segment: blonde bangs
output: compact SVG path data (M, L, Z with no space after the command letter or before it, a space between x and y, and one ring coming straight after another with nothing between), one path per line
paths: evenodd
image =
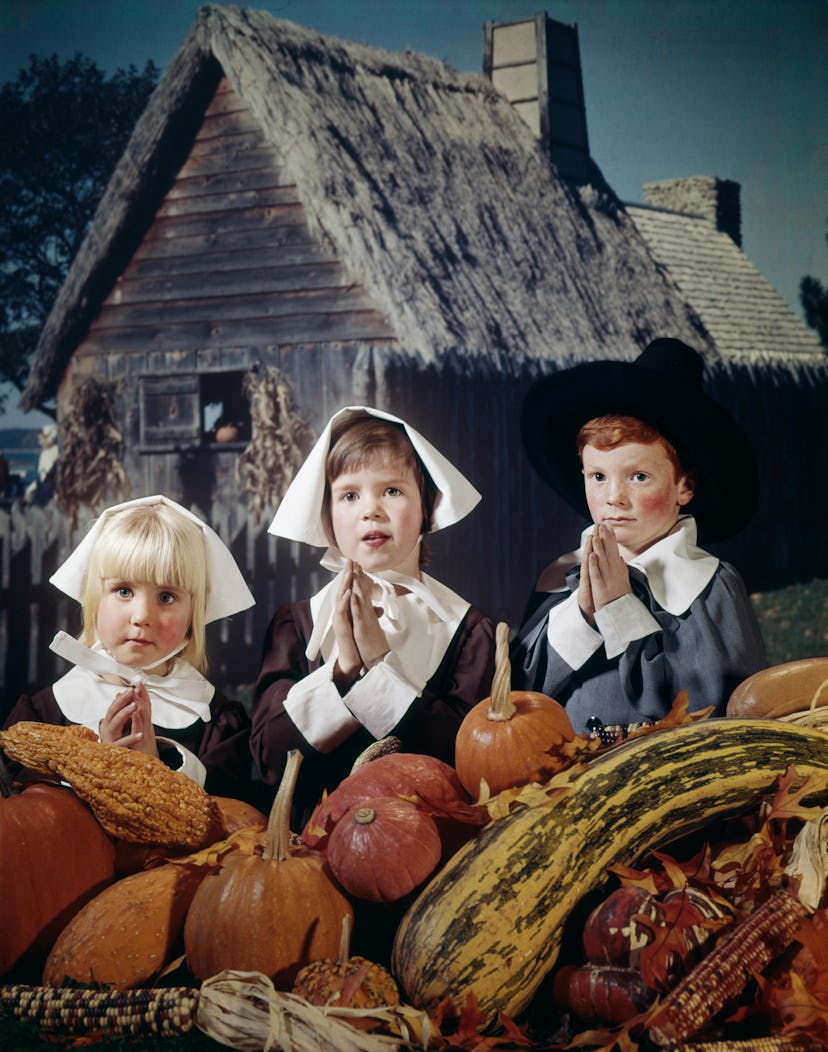
M192 616L187 645L180 655L201 671L206 671L205 632L205 617L208 589L207 559L203 532L197 525L165 505L159 504L135 507L114 516L104 526L92 549L82 593L83 641L91 646L96 637L97 609L107 580L143 582L191 593L192 598Z

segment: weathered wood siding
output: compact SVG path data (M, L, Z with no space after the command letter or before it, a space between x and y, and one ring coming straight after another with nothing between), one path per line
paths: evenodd
M160 489L174 497L204 502L214 491L232 471L234 454L213 450L208 462L193 440L172 443L163 451L142 446L138 392L140 377L159 379L246 370L257 361L270 361L285 348L345 347L376 343L393 346L392 332L361 286L351 281L330 249L312 234L296 190L276 149L269 147L244 102L221 80L190 151L141 244L118 279L72 359L72 377L90 375L119 383L118 398L126 448L126 468L136 493Z

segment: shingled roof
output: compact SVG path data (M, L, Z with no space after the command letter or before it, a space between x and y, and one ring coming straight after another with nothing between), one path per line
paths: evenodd
M483 75L461 75L442 63L413 53L393 53L331 38L251 9L209 6L200 9L192 30L168 66L130 140L41 335L21 405L28 410L54 395L72 354L153 219L153 214L182 164L220 76L224 75L291 173L314 236L330 246L355 282L360 282L389 323L401 352L422 364L451 360L457 368L482 367L509 374L550 360L562 364L600 357L632 358L656 334L681 336L715 359L712 341L672 280L656 266L636 226L597 172L593 184L576 189L561 179L518 114Z
M716 348L724 358L744 364L826 365L826 354L815 333L802 322L787 303L749 260L731 235L723 230L708 216L646 205L627 205L627 210L650 247L656 260L662 264L700 318L715 342ZM675 184L690 182L676 179Z

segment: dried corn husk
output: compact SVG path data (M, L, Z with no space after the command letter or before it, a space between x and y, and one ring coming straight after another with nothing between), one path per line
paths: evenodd
M123 437L117 423L115 404L115 385L86 377L74 383L69 405L61 415L59 427L60 455L56 464L55 486L57 506L69 515L72 528L76 527L79 509L83 504L96 509L108 498L124 498L129 494L130 484L121 461L123 450Z
M405 1006L371 1009L316 1007L296 995L276 991L270 979L261 973L226 970L202 983L195 1024L206 1034L220 1043L243 1052L367 1052L396 1052L427 1047L432 1028L426 1013ZM399 1037L361 1031L349 1025L346 1019L372 1017L388 1029L398 1031Z
M304 460L313 434L296 409L293 389L285 375L273 365L259 365L246 373L243 382L245 394L249 400L252 429L251 440L236 462L236 482L248 496L247 505L254 523L260 522L266 510L277 506L294 474Z
M810 910L817 910L825 893L828 876L828 808L815 819L804 823L794 841L790 860L785 868L786 874L799 879L797 899Z

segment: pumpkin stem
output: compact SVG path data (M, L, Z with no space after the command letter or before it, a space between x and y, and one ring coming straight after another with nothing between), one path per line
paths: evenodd
M343 917L339 950L338 964L343 967L348 964L350 957L350 942L353 924L353 919L351 915L346 913Z
M517 710L511 698L511 669L509 657L509 625L504 622L499 622L496 627L495 669L492 684L490 702L487 718L492 721L506 721L512 718Z
M291 807L302 756L299 750L293 749L288 752L285 769L269 815L263 859L282 861L288 858L291 834L290 827Z

